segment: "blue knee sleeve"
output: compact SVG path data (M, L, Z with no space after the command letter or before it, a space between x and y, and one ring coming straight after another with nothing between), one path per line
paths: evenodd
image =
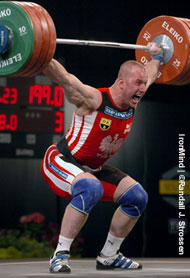
M93 207L99 201L103 194L103 187L100 181L96 179L87 178L83 178L75 182L72 187L72 194L73 198L70 203L70 206L84 214L88 214Z
M139 183L135 183L135 184L128 188L120 197L117 202L121 205L120 208L121 211L125 214L131 217L137 217L141 216L142 213L145 208L148 201L148 195L147 193Z

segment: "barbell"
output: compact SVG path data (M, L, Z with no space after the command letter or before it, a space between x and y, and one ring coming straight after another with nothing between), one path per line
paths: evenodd
M87 46L108 47L128 49L135 49L136 60L145 65L151 59L147 51L148 50L147 43L151 41L155 41L163 46L164 62L160 65L158 74L155 83L161 83L179 85L190 83L190 20L188 19L169 16L161 16L154 18L146 23L140 32L137 39L136 44L129 44L114 42L94 41L70 39L62 39L56 38L56 29L53 21L49 13L41 6L35 3L29 2L5 1L0 1L0 36L1 40L0 51L0 76L33 76L43 71L53 57L56 49L56 44L83 45Z

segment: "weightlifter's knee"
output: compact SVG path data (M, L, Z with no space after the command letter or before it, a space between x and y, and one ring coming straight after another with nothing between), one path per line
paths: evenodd
M70 206L84 214L88 214L90 211L96 204L99 201L103 194L103 187L100 181L96 179L88 178L81 178L74 183L72 187L72 194L73 198L70 203Z
M120 197L117 201L121 206L120 205L120 210L125 214L130 217L140 217L145 208L148 201L148 195L147 193L139 183L135 183L126 190Z

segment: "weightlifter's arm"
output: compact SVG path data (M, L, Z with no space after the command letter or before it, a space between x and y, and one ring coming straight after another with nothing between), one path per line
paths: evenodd
M54 59L52 59L48 66L47 66L43 72L47 77L55 83L62 87L67 98L69 102L77 106L78 108L84 106L88 109L90 110L94 110L97 108L101 101L101 96L100 92L96 89L90 86L83 84L77 77L72 74L69 73L59 62Z
M146 85L146 89L148 89L148 88L155 80L157 76L158 71L160 63L160 61L158 60L151 60L150 62L146 64L145 68L147 72L148 76L148 80Z
M155 59L153 58L150 62L145 65L145 69L146 69L148 76L148 81L146 85L146 89L154 82L157 76L158 70L160 65L160 61L159 59ZM152 42L150 43L147 44L149 45L146 45L150 47L150 49L151 50L147 51L151 57L157 57L154 55L162 55L159 57L163 57L162 54L163 50L159 44Z

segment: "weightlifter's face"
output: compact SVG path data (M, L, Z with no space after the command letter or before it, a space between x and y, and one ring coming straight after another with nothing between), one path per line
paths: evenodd
M139 68L139 67L134 66L131 70L123 80L123 106L128 106L132 108L136 108L137 105L145 94L146 92L146 85L148 78L147 73Z

